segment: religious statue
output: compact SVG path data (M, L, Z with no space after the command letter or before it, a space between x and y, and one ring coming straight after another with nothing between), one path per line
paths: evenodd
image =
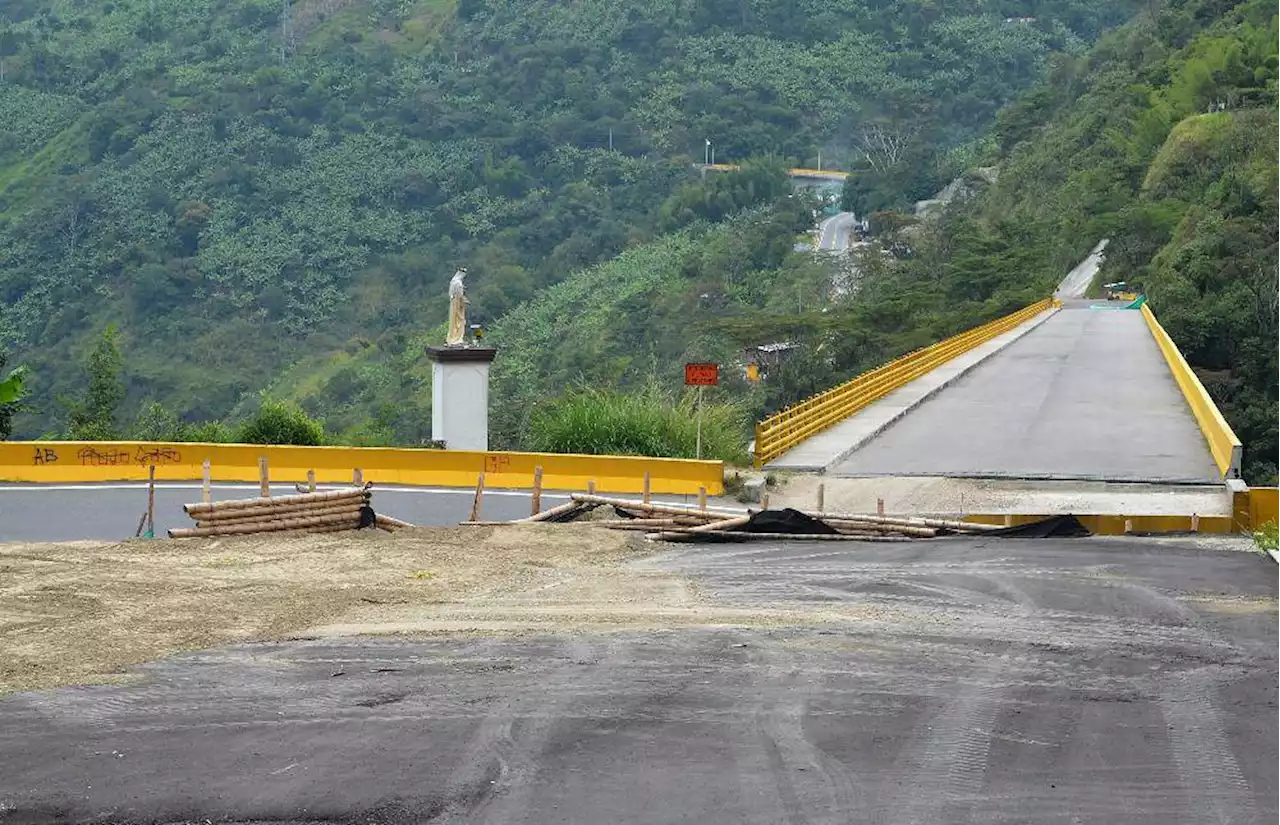
M466 307L469 302L466 298L464 281L467 271L465 267L460 267L452 278L449 287L450 307L448 331L446 341L446 346L465 346L464 338L466 331Z

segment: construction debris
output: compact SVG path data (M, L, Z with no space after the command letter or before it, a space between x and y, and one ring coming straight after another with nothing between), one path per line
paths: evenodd
M701 498L697 507L602 496L591 493L572 493L569 502L509 524L544 522L583 524L610 529L644 531L650 540L671 541L720 541L795 540L897 542L931 538L954 534L984 534L1001 528L953 520L847 513L826 513L788 509L770 510L766 507L745 512L708 507ZM600 507L611 508L618 518L577 521ZM491 522L469 521L468 525L495 524Z
M171 529L167 532L171 538L248 535L273 532L295 531L313 533L327 533L374 527L390 532L414 526L397 519L375 513L372 508L372 483L361 486L323 492L312 492L293 495L186 504L183 509L196 523L196 527Z

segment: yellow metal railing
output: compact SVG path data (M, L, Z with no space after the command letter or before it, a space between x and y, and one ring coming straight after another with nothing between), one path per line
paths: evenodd
M1242 444L1177 347L1154 315L1148 304L1143 304L1141 311L1160 351L1164 357L1176 382L1183 394L1207 442L1213 458L1224 479L1239 477L1242 454Z
M754 465L757 469L812 436L838 423L875 401L954 358L1060 304L1056 299L1048 298L1014 313L901 357L836 387L811 397L759 422L755 429Z

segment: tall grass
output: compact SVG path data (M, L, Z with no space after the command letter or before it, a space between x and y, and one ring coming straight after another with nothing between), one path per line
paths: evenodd
M651 384L634 393L589 389L573 390L540 406L531 417L526 443L530 449L541 452L628 455L686 458L695 458L697 439L697 394L691 391L676 396ZM745 459L746 410L734 402L708 400L703 409L702 457L737 462Z

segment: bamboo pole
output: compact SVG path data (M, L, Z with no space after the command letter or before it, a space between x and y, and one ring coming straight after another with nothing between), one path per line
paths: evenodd
M202 462L202 503L207 505L212 503L211 476L211 459L207 458Z
M154 537L155 533L154 515L155 511L155 472L156 468L154 464L149 466L148 493L147 519L148 529L148 537Z
M750 521L751 516L747 515L733 518L725 519L689 528L689 532L702 532L729 531L746 524Z
M260 456L258 461L259 465L260 487L260 497L269 499L270 495L268 460L267 456Z
M556 506L524 519L520 519L509 523L520 523L541 522L581 509L588 509L583 503L576 501L570 501L570 502ZM473 522L477 520L472 519Z
M481 509L484 490L485 479L485 475L482 471L478 476L476 488L470 513L469 521L474 521L478 520Z
M212 527L226 525L259 522L265 522L340 514L345 514L358 518L363 505L356 503L340 503L332 507L314 508L271 512L251 511L233 511L232 516L219 518L201 518L196 521L196 527Z
M646 470L643 477L643 488L642 499L644 504L648 504L651 503L651 475L650 471Z
M819 513L807 510L806 515L828 521L849 521L915 527L926 527L973 532L985 532L1002 528L996 526L979 524L955 520L915 517L884 516L850 513Z
M143 530L146 524L147 516L147 512L144 510L140 518L135 534L134 538L140 538Z
M930 538L937 536L938 528L924 527L896 524L885 524L880 522L851 519L840 519L827 517L821 520L825 523L837 529L843 528L878 533L894 533L923 538Z
M267 522L249 522L207 527L169 529L169 536L173 538L181 538L211 536L237 535L305 529L313 527L324 527L334 525L343 525L350 529L355 529L359 522L358 515L343 514L274 520Z
M352 486L357 487L363 487L365 483L362 469L356 467L353 471L353 475Z
M724 531L716 534L743 541L773 540L778 541L851 541L874 542L911 542L912 538L889 536L870 536L835 534L810 534L762 533L731 531ZM677 541L695 541L706 536L706 532L695 532L691 529L682 529L678 528L650 534L646 537L654 540Z
M699 486L699 510L703 512L707 512L707 491L705 486Z
M312 502L285 504L277 506L265 505L233 509L205 511L190 515L193 519L208 521L243 520L247 517L260 517L264 518L289 517L319 510L340 508L347 509L358 509L368 503L370 497L366 494L346 498L322 500Z
M288 505L307 502L363 497L368 495L367 491L360 489L344 489L322 492L261 498L235 499L207 504L184 504L184 511L193 516L205 512L275 505Z
M708 514L724 518L734 517L742 515L741 511L733 511L722 509L709 508L704 511L686 506L657 503L646 503L639 501L600 496L572 493L570 497L575 502L619 507L621 509L646 513L661 513L699 517L704 517Z
M534 467L533 485L531 499L531 516L537 515L541 510L541 501L543 477L543 468L539 466Z
M307 487L308 493L316 493L316 474L314 469L309 469L307 472Z
M389 527L392 531L402 529L414 527L416 525L382 514L375 514L375 525L387 530Z

